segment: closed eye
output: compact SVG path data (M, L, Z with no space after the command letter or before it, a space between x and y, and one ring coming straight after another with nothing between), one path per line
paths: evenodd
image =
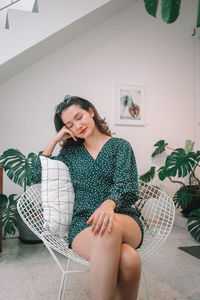
M80 115L77 117L77 121L78 120L82 119L82 116L84 115Z
M72 129L73 125L72 123L68 124L65 126L70 129L71 127Z

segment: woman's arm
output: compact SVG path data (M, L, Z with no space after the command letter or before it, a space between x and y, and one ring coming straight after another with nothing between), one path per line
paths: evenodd
M42 153L42 155L44 155L51 156L55 147L57 144L58 143L68 139L72 137L76 142L77 140L77 139L73 132L69 130L66 126L63 126L61 130L52 138L47 146Z
M134 204L138 199L139 195L138 180L138 175L136 162L133 150L129 142L123 139L122 142L119 146L117 152L116 161L113 179L113 183L108 194L108 198L112 200L116 203L116 208L123 206L130 206Z
M58 156L54 157L52 157L52 154L54 150L57 143L61 142L72 137L75 141L76 139L76 138L72 132L65 126L63 126L63 127L50 141L46 147L42 152L40 152L34 165L30 172L30 176L31 184L36 184L41 182L41 167L40 156L43 155L47 156L53 159L59 159L60 156L62 156L62 148Z

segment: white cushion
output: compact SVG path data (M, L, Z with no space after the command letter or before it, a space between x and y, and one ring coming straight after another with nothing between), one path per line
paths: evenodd
M74 199L74 191L72 183L70 177L68 168L63 162L51 159L42 155L40 158L42 167L41 197L43 206L44 224L44 228L48 230L61 236L67 235L69 227L71 223L73 211Z

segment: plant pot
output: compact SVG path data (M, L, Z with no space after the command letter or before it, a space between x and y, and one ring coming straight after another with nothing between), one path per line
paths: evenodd
M188 217L189 213L194 210L200 208L200 187L199 185L196 185L192 186L187 186L187 191L188 191L192 194L192 198L191 202L186 208L182 209L182 211L181 212L184 217Z
M42 242L29 228L23 221L20 217L18 224L19 237L20 241L24 243L28 243L33 244L42 243Z

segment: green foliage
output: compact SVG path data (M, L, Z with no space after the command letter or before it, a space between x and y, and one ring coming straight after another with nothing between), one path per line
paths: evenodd
M195 142L190 141L192 140L187 140L185 143L185 149L184 149L186 154L188 154L188 153L193 151L194 150L194 146Z
M159 154L163 153L166 149L166 146L169 144L167 143L163 140L161 140L159 141L155 144L154 143L154 147L157 147L152 154L152 157L154 157Z
M159 154L163 153L167 148L171 150L171 153L166 157L165 164L157 170L159 179L162 181L167 178L173 183L178 183L182 186L175 194L173 198L175 204L177 208L182 208L182 214L187 217L190 212L193 211L198 212L200 205L200 180L195 174L196 169L200 166L200 150L194 152L194 144L191 140L187 140L185 144L185 148L178 148L174 150L168 147L168 144L164 140L160 140L154 145L156 148L152 154L152 158ZM191 216L192 220L189 224L188 229L194 238L198 241L200 240L200 222L196 214ZM156 171L155 167L151 167L149 171L144 174L138 178L146 182L150 182L154 177ZM188 175L189 183L187 186L184 182L175 178L184 178Z
M198 13L197 18L196 27L200 27L200 0L199 0L198 5Z
M154 17L156 17L157 10L158 4L158 0L144 0L145 6L147 12Z
M199 208L195 210L194 210L189 214L188 219L188 230L191 234L194 239L199 242L200 242L200 208Z
M16 231L16 228L18 223L19 217L17 209L17 202L18 198L16 194L11 194L8 198L6 195L2 194L0 194L0 207L2 215L1 217L0 224L0 228L3 229L3 239L6 239L7 235L14 235Z
M162 18L167 24L175 22L180 14L181 2L181 0L161 0L161 12ZM148 13L154 17L156 17L158 5L158 0L144 0L145 8ZM197 18L196 27L200 27L200 0L199 1L197 11Z
M183 178L189 174L190 174L196 163L196 156L194 152L189 152L187 155L184 149L180 148L177 148L179 149L175 149L166 159L165 164L166 170L167 168L168 176L166 177L174 177L178 176L179 178L181 177Z
M34 153L29 153L27 157L27 159L24 154L22 154L18 149L13 149L13 148L6 150L0 157L0 164L4 169L7 175L14 183L18 184L24 188L24 192L26 190L26 186L30 186L30 177L29 179L30 170L34 163L37 157Z
M149 182L154 178L155 174L155 167L151 167L149 171L148 171L144 174L139 177L139 181L140 180L147 183Z
M180 13L181 0L162 0L161 3L161 10L162 18L167 24L172 23L176 21Z
M179 207L183 209L186 209L190 204L192 200L192 195L188 190L183 187L181 187L175 194L173 198L173 200L177 208L179 208Z
M170 176L168 170L166 166L163 166L159 168L158 172L158 176L161 181L162 181L166 178Z

